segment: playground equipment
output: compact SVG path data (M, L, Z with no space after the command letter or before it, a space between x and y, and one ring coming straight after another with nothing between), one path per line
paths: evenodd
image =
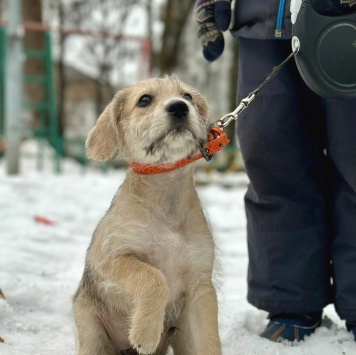
M39 126L31 126L30 130L38 141L40 146L37 159L38 169L42 171L43 165L43 150L42 146L48 142L50 143L54 150L54 164L56 172L60 172L61 168L60 159L63 154L62 139L59 134L59 126L57 114L53 72L53 62L51 48L51 35L49 32L45 32L45 44L44 49L40 51L31 49L25 49L24 52L27 58L35 58L43 61L43 75L37 76L24 75L23 80L24 84L36 84L41 86L42 90L42 99L39 101L25 101L23 104L25 109L37 110L39 114Z
M30 84L40 85L42 89L42 99L39 101L26 101L22 103L23 109L37 110L39 119L39 125L29 125L21 124L21 133L22 139L29 134L37 140L39 145L37 160L37 167L40 171L43 167L43 145L48 141L54 149L54 166L56 172L60 172L61 168L60 162L60 158L63 153L62 146L62 140L59 134L58 127L58 118L56 112L55 92L54 88L53 67L53 60L51 50L51 34L45 31L45 45L42 51L28 49L24 50L24 55L28 58L35 58L42 61L44 70L42 76L35 76L23 75L23 85ZM0 29L0 140L4 142L5 136L5 77L6 55L6 28L2 27Z
M131 36L123 36L119 34L107 33L98 33L84 30L60 28L61 27L53 28L39 23L25 22L21 24L25 31L39 31L44 32L45 42L43 50L35 50L28 48L22 51L25 58L35 58L42 61L43 65L43 73L37 76L24 74L22 80L22 85L37 85L41 87L43 95L39 101L32 101L25 99L22 103L22 109L29 111L36 112L36 122L26 123L21 121L21 129L22 139L32 137L38 142L37 157L37 170L43 170L46 146L50 145L53 152L53 161L54 171L59 173L62 169L61 159L67 146L72 145L78 146L81 155L78 159L85 167L86 161L84 144L85 142L83 138L68 138L60 135L59 130L59 118L57 114L55 86L54 71L54 63L52 53L52 38L51 33L55 31L67 34L72 34L90 36L96 36L102 38L110 38L116 40L127 40L139 43L141 54L140 77L148 77L150 68L150 56L151 46L150 41L147 37ZM0 147L5 138L6 133L4 129L5 125L5 85L6 49L7 29L4 27L0 27Z

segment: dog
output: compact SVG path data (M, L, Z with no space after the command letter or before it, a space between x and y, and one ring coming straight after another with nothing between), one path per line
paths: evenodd
M214 241L195 188L191 164L170 171L148 174L135 171L131 166L128 170L127 176L114 198L109 209L97 226L87 252L84 273L74 299L74 314L80 355L143 354L165 355L171 345L175 355L221 355L221 348L218 330L218 310L216 293L212 281L212 274L215 257ZM205 146L209 133L209 107L206 98L174 76L149 79L119 91L100 116L85 142L88 159L107 160L118 153L130 163L147 167L169 167L177 161L192 157Z

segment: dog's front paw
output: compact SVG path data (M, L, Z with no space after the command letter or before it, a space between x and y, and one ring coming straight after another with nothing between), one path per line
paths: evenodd
M160 342L163 330L163 320L160 325L156 324L153 321L149 324L144 325L143 323L139 324L133 323L132 327L129 333L129 339L130 343L136 351L140 354L145 355L154 354Z

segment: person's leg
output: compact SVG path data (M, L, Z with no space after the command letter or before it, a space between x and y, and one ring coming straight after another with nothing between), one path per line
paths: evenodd
M333 235L332 258L334 276L335 294L335 307L340 317L356 327L356 100L348 101L324 100L325 115L327 124L328 150L328 156L330 172L330 189L332 204Z
M272 314L289 313L297 313L301 314L321 311L328 303L332 302L332 289L330 283L330 243L325 211L323 172L323 132L319 107L319 98L308 89L300 77L294 62L290 62L256 97L254 101L241 115L237 123L237 134L250 184L245 197L245 203L248 227L249 266L248 273L248 300L255 306ZM291 51L289 41L240 39L239 100L261 84L272 69L286 58Z

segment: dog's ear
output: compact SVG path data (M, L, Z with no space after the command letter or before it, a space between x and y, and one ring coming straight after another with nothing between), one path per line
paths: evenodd
M199 93L198 92L195 98L194 96L194 101L195 101L198 108L199 114L206 119L209 119L210 112L210 108L206 99Z
M123 103L123 95L120 91L108 105L98 119L96 123L90 132L86 142L86 154L89 159L104 161L110 159L118 151L118 130L117 126L121 114Z

